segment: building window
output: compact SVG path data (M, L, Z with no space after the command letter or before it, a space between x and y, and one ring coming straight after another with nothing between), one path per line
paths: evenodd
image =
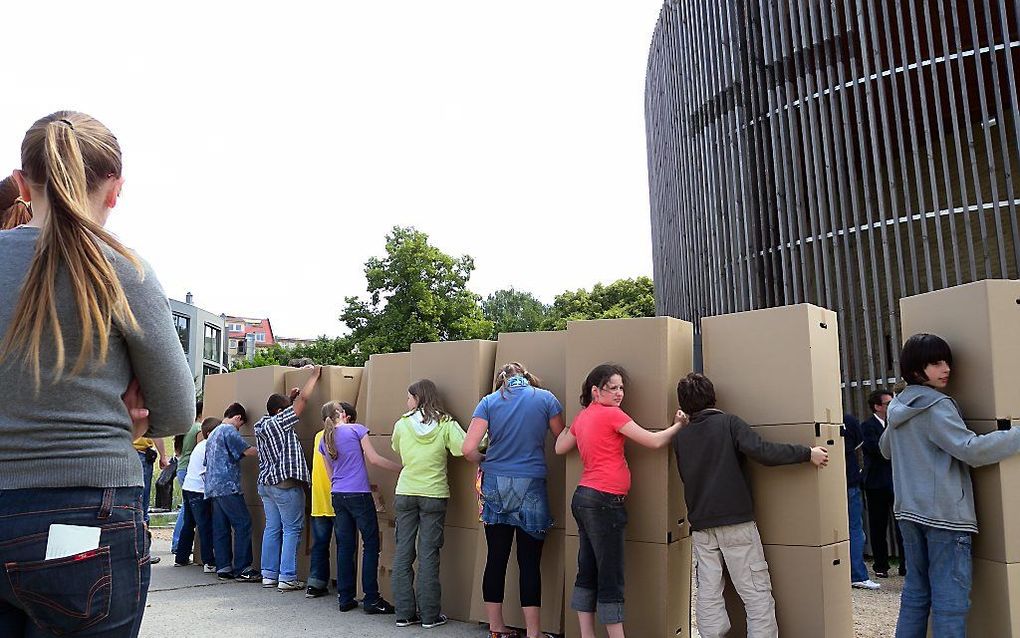
M256 332L255 335L255 341L258 343L263 343L266 341L266 337L265 333L260 332Z
M231 339L233 338L229 339L229 349L233 351L236 351L238 346L238 340L236 339Z
M239 332L243 331L243 325L239 323L231 323L227 325L227 327L229 332Z
M183 349L185 353L189 353L190 333L190 318L184 315L174 313L173 318L174 324L176 329Z
M212 325L206 324L204 338L204 358L208 360L219 361L221 353L221 347L222 341L220 329Z
M203 367L204 376L213 375L221 373L221 369L215 366L211 366L206 363Z

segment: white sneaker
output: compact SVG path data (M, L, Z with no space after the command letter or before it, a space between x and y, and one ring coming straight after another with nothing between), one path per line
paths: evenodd
M850 583L852 588L856 588L872 590L876 590L881 588L880 584L875 582L868 578L867 580Z
M278 586L278 580L274 579L262 577L262 588L270 588Z
M278 590L282 592L290 591L303 590L307 584L303 581L297 580L296 579L292 581L285 581L281 580L278 584Z
M207 564L203 566L203 572L206 573L216 573L216 569L215 565L211 565Z

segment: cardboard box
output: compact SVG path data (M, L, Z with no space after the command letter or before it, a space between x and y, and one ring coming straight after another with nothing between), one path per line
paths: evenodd
M702 325L704 373L714 382L719 409L739 416L752 425L772 425L814 422L841 423L843 419L838 333L836 313L807 303L703 318Z
M370 383L370 362L366 362L362 370L361 382L357 400L355 407L358 415L358 421L367 426L368 387Z
M668 317L607 320L570 321L567 327L567 354L566 421L569 426L581 409L579 398L581 387L590 371L598 365L609 362L623 365L630 377L621 407L635 422L648 429L664 429L670 425L678 407L675 388L678 380L693 370L693 326L688 322Z
M441 603L443 612L451 619L462 621L470 621L474 578L474 557L479 543L485 543L479 526L464 528L447 525L444 529L444 545L441 551L440 566L440 576L442 591Z
M447 409L466 431L480 398L492 391L493 373L497 342L484 340L457 341L411 344L411 383L426 377L435 383Z
M398 473L367 463L367 469L371 488L376 505L377 514L381 525L383 521L395 521L394 501L396 484L399 477ZM388 435L384 436L377 436L370 433L370 441L377 453L400 464L400 457L392 448L392 437Z
M368 365L372 371L366 388L367 394L364 412L358 416L373 434L384 435L392 434L394 423L406 412L407 389L411 382L411 353L372 354Z
M829 454L829 464L824 468L816 468L812 463L767 467L748 459L747 468L755 506L755 518L764 544L819 547L849 540L846 475L844 444L840 425L808 423L799 425L754 427L753 431L769 442L827 447Z
M516 361L525 365L529 372L538 376L544 388L553 393L562 405L566 405L568 398L566 383L566 331L545 331L528 333L501 333L498 338L495 365L496 369L508 362ZM565 499L568 498L565 480L566 458L554 453L555 440L550 431L546 439L545 454L547 470L547 487L551 510L555 519L554 528L564 529L569 513Z
M644 638L687 638L691 636L691 540L686 538L669 544L625 542L625 617L624 626L628 635ZM567 535L565 539L565 567L564 592L565 602L571 599L577 569L578 537ZM570 609L568 601L564 614L564 632L566 638L580 638L577 613ZM603 626L596 624L597 634L600 638L607 636Z
M1020 419L1020 392L1015 391L1020 384L1020 280L985 280L900 299L900 310L903 342L913 334L924 332L933 333L945 339L952 349L954 363L946 393L956 399L965 418L979 420Z
M446 517L446 525L465 528L476 528L479 524L479 504L476 486L476 481L478 466L461 457L448 456L447 467L449 484L451 496L448 502Z
M784 638L853 638L852 600L850 586L849 541L821 547L797 547L765 545L764 550L770 573L780 636ZM731 624L730 636L746 636L746 620L743 604L727 578L724 597Z
M263 367L240 370L222 375L212 375L216 377L230 377L230 380L220 378L215 398L216 404L204 404L204 412L210 416L222 416L227 405L236 401L244 405L249 421L241 430L242 435L254 435L253 425L267 413L266 404L268 397L275 393L283 394L285 374L294 369L284 366L267 366ZM232 390L232 396L223 394Z
M236 400L238 376L234 372L206 375L203 393L203 415L199 416L212 417L222 417L227 406Z
M1011 637L1020 636L1020 563L1007 564L975 558L973 562L973 575L971 595L971 608L968 616L967 635L978 637Z
M971 473L979 533L973 539L973 557L1003 563L1020 563L1020 506L1015 499L1020 487L1020 456L1013 456L999 463L972 469ZM967 421L971 430L979 434L985 434L1001 428L1020 427L1020 421L1004 421Z
M625 537L627 541L650 543L670 543L689 536L686 505L674 454L671 446L658 449L648 449L628 439L625 443L625 453L631 473L632 485L625 504L628 516ZM582 465L579 453L575 449L566 456L566 486L564 519L566 534L577 536L578 532L576 521L570 511L570 503L582 472Z
M553 529L548 533L543 547L541 567L542 585L541 630L548 633L563 634L564 607L565 535L562 530ZM505 622L509 627L525 628L525 622L520 604L519 570L515 550L510 556L506 573L503 612ZM471 612L471 620L487 623L488 619L482 592L482 583L487 557L487 545L483 537L478 543L475 557Z
M258 485L257 482L260 469L259 461L257 456L243 457L240 462L241 476L241 487L245 502L248 506L262 508L262 502L257 490ZM242 437L250 446L258 447L255 435L242 435Z
M362 379L362 368L356 367L323 366L321 376L310 396L306 397L305 407L300 415L300 420L295 430L299 438L313 438L315 434L323 429L323 421L321 417L321 409L324 404L333 400L346 402L354 406L357 402ZM295 369L286 373L284 382L285 394L293 388L302 388L312 374L313 370Z

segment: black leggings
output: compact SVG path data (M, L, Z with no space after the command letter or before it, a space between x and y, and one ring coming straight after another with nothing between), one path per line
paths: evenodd
M520 603L522 607L539 607L541 603L541 558L544 541L535 538L523 530L514 526L497 524L484 526L488 553L483 579L483 598L486 603L502 603L504 598L506 571L513 541L516 531L517 549L517 559L520 575Z

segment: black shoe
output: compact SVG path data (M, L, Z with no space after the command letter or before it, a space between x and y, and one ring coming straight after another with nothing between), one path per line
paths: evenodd
M327 594L328 590L324 588L320 588L312 586L307 587L305 597L308 598L316 598L321 597Z
M234 577L235 580L239 582L255 582L262 583L262 577L260 573L252 569L246 569Z
M234 575L230 572L218 572L217 575L218 580L227 581L234 580Z
M890 576L889 575L888 571L875 571L875 576L879 578L887 578Z
M412 625L421 624L421 619L419 615L415 614L415 615L408 619L396 619L396 627L407 627Z
M365 603L364 608L366 614L395 614L395 608L391 604L381 597L371 604Z
M357 608L359 603L355 600L344 603L338 603L338 608L340 612L347 612Z
M158 556L154 556L150 555L150 565L153 565L158 563L161 561L161 557Z
M906 577L907 572L906 568L902 567L901 566L898 570L898 575L902 577Z
M436 619L432 621L426 622L422 621L422 628L429 629L441 626L446 624L448 620L447 615L440 613Z

